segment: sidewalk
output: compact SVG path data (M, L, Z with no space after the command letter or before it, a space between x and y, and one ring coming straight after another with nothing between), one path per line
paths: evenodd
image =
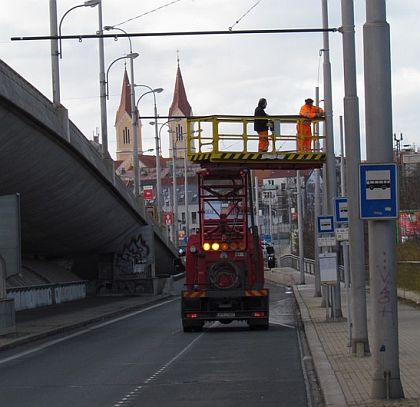
M62 333L94 323L122 315L154 304L172 296L168 295L158 295L156 296L134 296L124 297L116 296L94 297L76 301L29 310L20 311L16 313L16 332L2 336L0 336L0 351L8 349L35 340L44 338L55 334Z
M369 407L420 406L420 308L414 304L399 302L398 309L400 364L400 375L406 399L389 401L383 400L374 400L370 398L370 392L372 380L372 357L359 358L352 355L349 345L347 320L330 322L326 322L326 309L321 307L321 297L314 297L314 276L305 274L306 285L297 285L300 281L300 273L292 268L277 268L265 273L266 279L280 283L294 286L295 295L299 306L314 364L326 402L326 406L356 406ZM344 318L348 315L346 290L342 289L342 310ZM368 324L370 307L368 303ZM369 293L366 299L369 303Z

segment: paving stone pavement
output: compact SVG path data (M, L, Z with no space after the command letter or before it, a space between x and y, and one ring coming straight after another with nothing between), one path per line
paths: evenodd
M266 279L276 282L293 286L295 294L301 313L309 346L325 400L327 406L394 407L411 406L420 407L420 306L420 296L410 292L411 301L399 301L398 308L400 373L405 399L397 400L375 400L370 397L372 378L372 357L368 356L359 358L353 355L349 346L349 330L347 320L347 297L345 288L341 289L343 320L337 321L327 320L326 308L321 307L321 297L314 297L314 277L310 275L305 275L305 285L300 285L300 273L293 269L285 267L265 271ZM369 316L370 311L369 302L370 296L367 291L368 311L368 325L370 321Z

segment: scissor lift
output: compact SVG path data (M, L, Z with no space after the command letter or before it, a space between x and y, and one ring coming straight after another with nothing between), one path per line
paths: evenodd
M274 124L274 128L269 137L269 150L265 152L258 152L258 136L253 127L255 116L227 116L221 115L219 116L211 116L195 117L188 119L187 134L187 149L188 159L203 166L209 165L214 167L241 166L251 169L299 169L320 168L325 162L326 154L319 149L319 141L323 138L318 135L317 124L325 119L321 118L312 120L312 136L311 151L297 151L298 138L303 138L303 134L296 134L297 123L309 120L300 116L270 116L265 118Z

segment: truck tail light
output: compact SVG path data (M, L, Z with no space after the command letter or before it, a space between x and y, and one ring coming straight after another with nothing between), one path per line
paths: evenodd
M210 243L206 242L202 244L204 245L202 246L204 251L209 251L211 247Z
M226 251L229 249L229 244L227 243L222 243L220 247L221 247L221 250Z
M257 318L261 318L265 317L265 313L260 311L256 311L258 312L254 312L253 315L253 316Z
M187 313L186 316L187 319L194 319L198 318L198 314L196 313Z

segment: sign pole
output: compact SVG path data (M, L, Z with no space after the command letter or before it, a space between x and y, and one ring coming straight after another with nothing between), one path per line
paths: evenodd
M405 397L400 377L398 335L398 320L396 278L396 237L395 219L372 220L368 221L369 231L369 263L373 329L372 334L373 379L371 396L375 399L396 399ZM366 3L366 22L363 27L365 91L367 162L372 163L381 163L392 162L393 158L391 75L390 29L386 19L386 7L385 0L371 0ZM368 191L360 185L361 193L366 192L366 201L372 201L371 204L379 203L387 198L391 192L384 181L385 177L375 177L380 174L379 169L372 177L366 176L365 188L372 186L371 200ZM380 181L382 191L378 191L376 181ZM388 205L383 210L387 212Z

